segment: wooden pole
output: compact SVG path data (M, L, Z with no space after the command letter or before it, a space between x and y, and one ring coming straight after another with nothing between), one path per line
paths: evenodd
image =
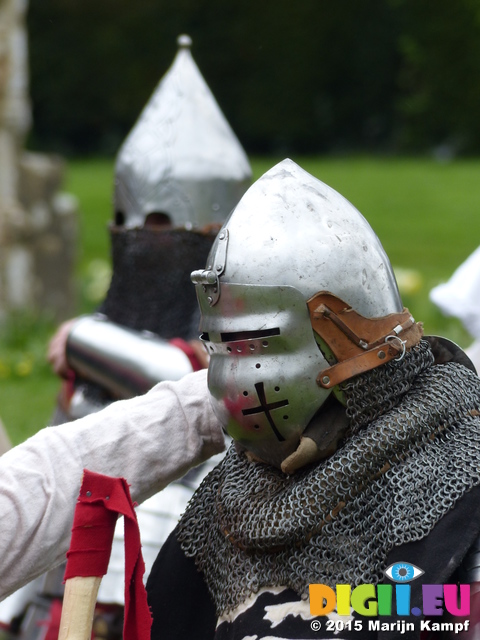
M65 589L58 640L90 640L92 631L93 621L98 592L102 577L74 577L67 580L65 584Z

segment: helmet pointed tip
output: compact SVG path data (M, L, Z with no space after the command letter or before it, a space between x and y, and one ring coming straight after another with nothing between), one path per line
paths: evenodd
M281 160L268 171L278 171L278 169L292 169L297 168L300 166L290 158L283 158L285 159Z
M182 34L178 36L177 41L177 45L179 49L190 49L192 45L192 40L190 36L186 34Z
M277 163L272 169L279 169L277 168L284 169L298 167L300 166L290 158L285 158Z
M298 175L298 173L303 171L299 165L288 157L278 162L265 173L263 177L270 179L279 177L279 173L282 177L286 174Z

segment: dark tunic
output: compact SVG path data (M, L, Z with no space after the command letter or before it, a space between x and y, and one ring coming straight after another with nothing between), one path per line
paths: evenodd
M305 619L291 612L279 624L271 621L267 607L299 602L300 598L291 589L265 591L243 612L232 621L223 621L218 625L214 606L201 572L197 571L193 558L186 558L173 532L163 547L153 567L147 585L149 601L153 616L152 640L219 640L306 639L343 638L391 640L398 638L419 638L421 616L372 618L356 615L349 624L343 619L343 630L339 622L335 627L335 619L342 620L332 616ZM451 511L441 519L429 535L421 540L403 545L392 550L387 560L387 566L396 562L408 562L421 568L425 573L411 583L411 608L422 608L421 584L436 584L455 583L455 573L470 546L480 534L480 486L476 486L462 497ZM381 623L401 623L390 631L370 629L370 620L377 620ZM414 632L409 631L402 622L414 624ZM479 617L480 611L472 612L471 618ZM303 604L299 610L304 612L309 609ZM355 620L359 621L355 630Z

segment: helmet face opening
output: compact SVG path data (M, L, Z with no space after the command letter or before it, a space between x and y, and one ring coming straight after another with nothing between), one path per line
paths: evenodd
M317 373L328 366L316 343L304 298L295 288L261 285L222 284L222 297L216 306L211 306L200 284L197 289L202 314L201 329L210 357L208 384L214 410L228 434L265 462L278 466L297 446L302 433L330 391L319 388L316 382Z

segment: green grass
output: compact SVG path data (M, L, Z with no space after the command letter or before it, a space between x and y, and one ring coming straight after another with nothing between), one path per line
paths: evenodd
M0 416L13 443L17 444L48 424L53 413L60 385L59 380L51 371L46 361L47 345L56 328L48 319L21 314L13 317L0 329ZM93 311L103 291L96 291L104 282L98 282L98 275L109 262L109 237L107 227L112 209L113 161L92 159L68 163L64 190L74 194L78 198L80 212L78 221L79 241L76 272L77 290L77 314Z
M444 335L466 347L471 339L457 320L444 318L428 299L428 291L437 283L447 279L453 271L480 243L480 160L474 159L441 164L429 159L350 157L320 158L291 156L305 169L339 191L357 207L372 225L383 244L399 277L404 302L418 320L424 320L426 333ZM59 382L50 372L44 360L48 340L55 328L47 321L36 318L16 317L0 333L0 415L14 443L18 443L47 423L54 407ZM80 207L79 228L80 238L76 274L78 285L77 313L88 312L95 308L108 282L109 240L107 225L112 213L113 160L95 159L69 162L65 190L77 195ZM271 167L280 158L252 158L252 164L255 179Z
M1 327L0 336L0 416L13 443L17 444L48 424L51 415L52 415L59 386L58 378L51 372L46 360L46 346L54 328L50 321L25 314L15 314Z
M98 275L98 267L104 262L109 265L110 247L108 224L112 220L113 184L114 165L113 160L100 159L69 161L65 185L65 190L73 194L78 198L80 211L79 218L79 232L80 240L78 254L77 272L78 290L78 311L83 312L88 312L92 310L101 298L101 292L97 295L89 295L93 279Z

